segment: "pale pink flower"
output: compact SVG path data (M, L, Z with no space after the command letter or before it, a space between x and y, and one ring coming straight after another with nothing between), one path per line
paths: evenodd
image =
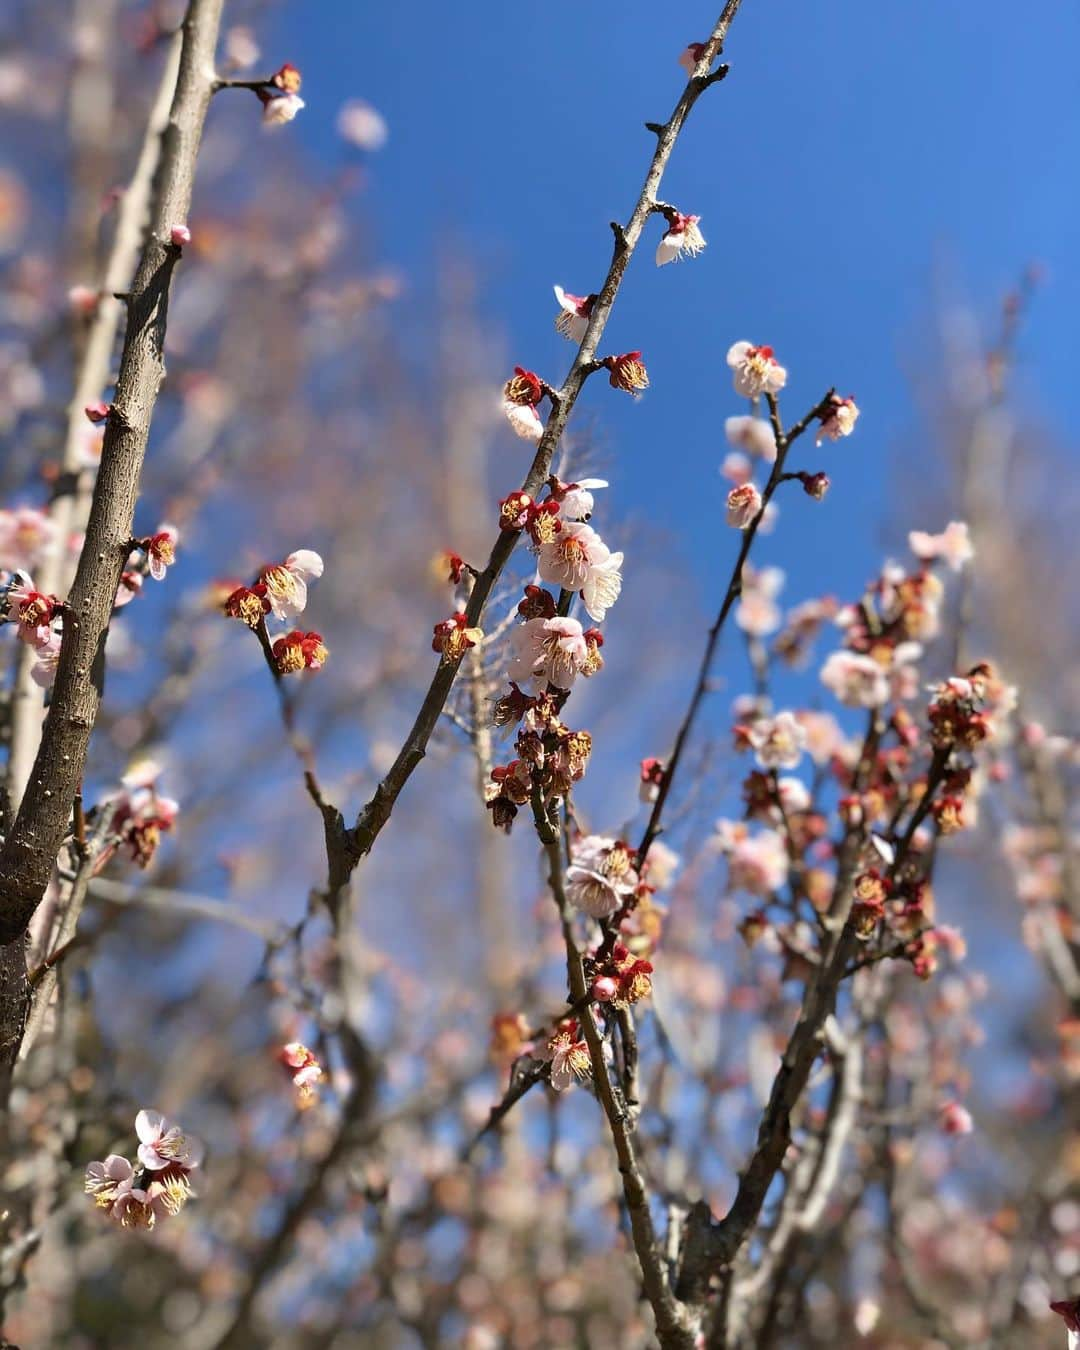
M306 608L308 582L322 576L324 569L323 559L312 550L300 549L290 554L283 563L265 567L260 574L259 580L266 588L266 595L274 615L280 620L286 621L299 615Z
M560 285L555 285L553 289L559 308L555 321L556 330L569 340L579 343L583 340L596 298L596 293L585 296L579 296L566 292Z
M58 526L44 511L30 507L19 507L11 510L0 510L0 569L12 571L23 569L32 570L46 557L55 552L58 542Z
M747 733L747 739L754 750L757 763L764 769L795 768L799 762L807 742L807 732L792 711L782 711L772 718L760 718L752 724Z
M374 107L360 100L350 100L342 106L337 116L336 129L343 139L359 149L370 152L378 151L386 144L389 134L386 121Z
M750 458L742 452L732 450L724 459L721 466L721 473L724 477L737 486L741 486L749 482L753 474L753 468Z
M179 532L175 526L164 522L159 528L157 532L146 541L146 553L150 576L156 580L164 580L168 568L175 562L175 548L179 540Z
M32 578L24 571L16 571L6 591L6 619L16 624L16 632L19 639L35 647L44 647L51 641L52 623L58 612L58 603L55 597L46 595L34 589Z
M777 831L766 829L753 836L746 835L732 844L729 854L729 882L732 889L742 889L761 897L767 897L785 884L790 864L785 842Z
M160 1171L175 1164L189 1170L197 1168L202 1161L203 1149L201 1142L190 1136L186 1136L178 1125L172 1124L158 1111L143 1109L136 1115L135 1128L139 1140L138 1157L144 1168L150 1171Z
M108 419L112 407L102 399L85 406L84 413L88 420L95 425L103 423Z
M727 354L727 363L732 370L735 392L743 397L754 398L763 393L774 394L784 387L788 373L774 358L773 349L769 346L757 346L745 341L733 343Z
M190 243L192 238L191 230L185 225L180 224L172 226L170 233L170 240L173 245L181 247Z
M572 851L571 862L566 874L568 903L597 920L611 915L634 893L639 881L632 853L626 844L611 837L590 835L579 841Z
M512 429L519 438L535 443L539 441L543 433L544 425L535 406L504 400L502 404L503 411Z
M549 1041L540 1057L551 1062L550 1083L556 1091L566 1090L577 1081L591 1075L591 1060L586 1042L580 1035L577 1019L569 1019L559 1025L555 1034Z
M560 507L560 518L564 521L585 521L591 516L594 504L593 492L609 485L607 481L596 478L587 478L580 481L566 485L554 493Z
M650 846L646 856L643 871L649 885L658 890L666 890L670 885L681 862L680 855L658 838Z
M974 1127L972 1117L966 1108L954 1101L950 1101L942 1106L939 1115L940 1124L945 1133L956 1135L971 1133Z
M775 437L771 423L767 420L748 415L729 416L725 421L725 435L731 444L768 463L774 462L777 454Z
M967 524L959 521L950 521L942 533L935 535L920 531L911 531L908 536L909 546L916 557L925 562L941 559L955 572L959 572L965 563L974 558L974 547L971 541Z
M51 630L49 637L45 642L36 645L35 659L30 671L33 682L40 688L50 688L54 682L58 665L61 645L61 633Z
M304 100L294 93L267 98L263 105L263 124L268 127L277 127L292 121L302 109L306 106Z
M889 698L890 688L886 670L872 657L845 650L840 650L831 654L824 663L820 675L822 683L833 692L838 701L848 706L871 708L882 706Z
M830 400L829 412L821 421L816 443L820 445L824 439L835 441L852 433L860 411L852 398L846 398L833 394Z
M702 43L690 43L679 56L679 64L689 77L693 77L697 65L705 52L706 44Z
M692 257L696 256L705 248L706 243L699 227L700 216L675 213L673 218L669 217L668 229L660 240L655 257L656 265L661 266L681 258L684 253Z
M539 547L538 570L542 582L570 591L580 592L586 610L596 623L602 621L608 608L615 603L622 589L621 569L623 552L612 553L592 527L582 522L567 521L557 535Z
M572 618L556 616L529 620L512 630L510 640L513 655L507 671L508 677L519 684L536 676L562 689L570 689L578 675L589 673L591 654L580 622Z
M810 808L812 799L808 788L800 779L790 776L782 776L777 781L777 791L784 810L788 815L804 812Z
M727 498L726 519L728 525L740 529L747 529L762 511L762 495L753 483L745 483L730 490Z
M119 1155L111 1154L102 1161L92 1161L86 1168L84 1189L86 1194L93 1196L99 1207L107 1209L111 1207L121 1183L129 1182L133 1175L132 1165L127 1159Z
M743 579L740 600L735 612L735 621L738 627L751 636L766 636L779 628L782 620L781 612L774 600L784 586L785 575L782 569L771 566L757 571L748 563L743 570Z
M82 284L73 285L68 291L67 299L70 310L75 314L81 317L90 317L94 315L100 302L100 292L92 287Z
M806 734L806 750L816 765L826 764L836 755L841 753L845 744L844 736L837 721L831 714L813 711L802 711L797 714Z

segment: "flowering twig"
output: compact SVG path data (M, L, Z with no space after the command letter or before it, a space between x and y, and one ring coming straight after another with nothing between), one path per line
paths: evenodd
M552 400L552 410L521 490L534 497L550 473L554 453L587 376L600 368L595 355L627 267L656 203L656 194L684 122L703 90L721 76L722 67L710 77L708 70L720 52L741 0L727 0L708 41L703 45L697 69L703 72L690 78L666 123L652 125L658 139L641 191L626 226L615 225L615 244L611 264L592 308L581 344L564 382ZM356 861L369 852L388 819L400 792L425 755L427 744L455 680L461 656L439 664L411 729L393 765L359 814L348 839L350 851ZM465 612L468 627L478 626L489 595L516 546L518 534L501 530L485 567L476 578Z
M197 152L212 90L213 61L224 0L190 0L183 24L179 71L159 168L157 201L127 308L127 326L115 396L108 413L101 463L66 621L51 705L25 796L0 855L0 941L7 945L0 972L0 1053L9 1064L17 1052L26 993L20 946L22 935L45 890L69 824L72 805L83 776L89 741L101 701L104 673L104 642L125 562L152 415L164 373L164 342L172 275L182 250L172 242L173 225L188 218Z
M677 770L701 705L708 690L711 670L722 630L732 608L741 593L744 569L766 509L784 477L784 467L789 448L805 431L814 419L822 417L828 410L834 390L830 389L820 401L785 433L781 424L778 404L774 395L768 394L770 414L778 451L768 481L761 495L761 505L755 517L742 534L741 542L719 612L709 632L692 695L675 740L671 756L667 762L637 854L637 867L642 866L652 843L661 831L663 811Z

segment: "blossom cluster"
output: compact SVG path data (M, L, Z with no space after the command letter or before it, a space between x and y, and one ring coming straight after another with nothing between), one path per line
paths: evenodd
M265 565L250 585L231 582L218 583L215 589L221 598L220 607L227 617L238 619L264 639L277 675L282 676L323 668L329 654L319 632L287 627L290 621L299 617L307 607L309 583L322 576L325 566L319 554L307 548L293 551L283 562ZM286 631L276 634L268 632L267 621L270 616L286 626Z
M156 1111L143 1109L135 1117L135 1131L139 1141L136 1165L120 1154L110 1154L102 1161L91 1162L86 1169L85 1192L93 1198L95 1205L123 1227L152 1230L160 1217L177 1216L194 1193L190 1178L203 1160L203 1148L200 1142Z

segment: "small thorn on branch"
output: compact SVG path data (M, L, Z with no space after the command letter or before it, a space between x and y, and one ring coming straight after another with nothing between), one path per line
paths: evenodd
M663 134L666 128L663 124L649 121L644 124L646 129L659 137Z
M703 89L721 81L728 75L730 67L726 64L722 64L702 80L702 87Z

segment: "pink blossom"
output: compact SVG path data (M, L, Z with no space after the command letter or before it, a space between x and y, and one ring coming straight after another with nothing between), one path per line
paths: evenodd
M143 1109L136 1116L135 1127L140 1143L138 1150L139 1160L147 1170L158 1171L177 1164L189 1170L197 1168L202 1161L203 1149L201 1142L193 1137L186 1136L178 1125L173 1124L158 1111Z
M290 554L283 563L266 566L260 574L259 582L266 587L266 595L273 613L279 620L286 621L299 615L306 608L308 582L322 576L324 569L323 559L310 549L300 549Z
M536 618L518 626L511 632L510 641L513 654L507 673L509 679L521 683L535 676L562 689L570 689L579 674L588 676L593 673L592 654L580 622L572 618L556 616L551 618Z
M731 444L768 463L775 462L777 450L774 432L771 424L768 420L748 415L729 416L725 421L725 435Z
M170 241L174 246L181 247L190 243L192 238L191 231L186 225L181 224L177 224L172 226L170 233Z
M871 708L882 706L889 698L890 688L886 670L872 657L841 649L831 654L824 663L820 675L822 683L833 692L838 701L848 706Z
M830 398L829 412L822 417L816 443L820 445L825 438L833 441L851 434L861 411L851 397L846 398L833 394Z
M650 886L659 891L666 890L670 885L681 862L680 855L662 840L657 839L650 845L642 871Z
M48 646L52 636L52 622L59 612L59 603L54 596L48 596L34 589L32 579L27 572L21 571L15 573L6 593L6 619L17 624L17 637L35 647Z
M535 406L528 404L520 404L505 399L502 405L503 411L512 429L519 438L535 443L539 441L543 433L544 425Z
M89 286L81 284L70 287L67 295L68 305L73 313L82 317L91 317L96 313L100 300L100 291Z
M842 731L836 720L831 714L813 711L801 711L798 716L806 734L806 750L816 765L826 764L836 755L841 753L845 743Z
M741 486L749 482L753 473L753 466L748 456L738 451L732 451L725 458L721 466L721 474L737 486Z
M774 567L769 567L758 571L748 564L743 568L743 580L740 601L735 613L735 621L738 627L752 636L765 636L777 630L781 624L781 613L774 600L783 587L785 578L784 570Z
M619 991L618 981L609 976L601 976L594 980L590 991L594 999L600 1002L609 1002L616 997Z
M740 529L747 529L758 516L762 508L761 494L753 483L745 483L730 490L727 499L726 521L728 525Z
M569 340L579 343L583 340L597 295L578 296L567 292L559 285L555 285L553 289L559 308L555 321L556 330Z
M559 486L553 489L552 495L559 503L561 519L571 521L587 521L592 513L594 504L593 491L609 486L608 481L595 478L587 478L577 482Z
M761 718L754 722L747 733L747 739L754 750L757 763L764 769L795 768L799 762L807 742L807 733L792 711L782 711L772 718Z
M954 1101L950 1101L942 1106L939 1113L939 1119L941 1126L945 1133L954 1135L967 1134L971 1133L974 1127L972 1117L966 1108Z
M98 424L105 422L108 419L112 406L102 400L93 403L87 404L83 410L87 418L91 423Z
M697 64L702 58L705 52L707 43L690 43L679 56L679 64L690 78L694 75Z
M591 1060L586 1041L580 1037L577 1019L569 1019L559 1025L554 1036L550 1040L540 1057L551 1062L550 1082L555 1091L563 1091L591 1073Z
M263 124L268 127L277 127L292 121L302 109L306 106L304 100L294 93L289 93L274 97L266 97L263 102Z
M656 265L661 266L681 258L684 253L694 258L707 246L698 224L700 217L696 215L685 215L677 212L668 218L668 228L659 243L655 257Z
M175 547L179 540L179 532L175 526L165 523L160 526L158 531L145 542L145 546L150 576L156 580L164 580L168 568L175 562Z
M57 550L58 530L56 524L44 511L30 507L19 507L12 510L0 510L0 569L9 570L32 569Z
M945 562L952 571L959 572L965 563L974 558L974 547L971 541L967 524L963 522L950 521L942 533L935 535L920 531L911 531L908 536L909 546L916 557L925 562L939 559Z
M785 884L790 864L786 846L782 837L777 831L766 829L753 836L747 834L735 840L729 849L729 882L732 888L745 890L757 896L767 897Z
M611 553L598 534L587 523L568 521L559 533L539 548L538 571L542 581L569 591L580 592L586 610L594 621L601 622L620 594L622 582L621 570L623 552Z
M61 634L56 631L50 631L49 639L36 646L35 659L30 671L33 682L40 688L50 688L54 682L58 665L61 646Z
M375 108L361 100L350 100L342 106L337 116L336 129L343 139L359 149L370 152L378 151L386 144L389 133L385 120Z
M732 370L735 392L743 397L754 398L763 393L774 394L785 386L788 371L775 360L773 350L770 346L756 346L746 341L739 341L732 345L727 354L727 363Z
M566 891L568 902L594 919L604 918L615 912L636 889L639 879L629 847L624 843L611 837L590 835L579 841L572 851L571 862L566 874L567 884Z

